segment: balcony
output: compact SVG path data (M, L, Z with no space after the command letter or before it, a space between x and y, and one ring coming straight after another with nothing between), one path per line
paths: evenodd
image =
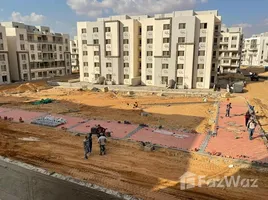
M129 67L125 67L124 70L124 74L129 74L130 70Z
M106 44L106 51L111 51L112 47L111 48L111 44Z
M162 48L164 52L165 51L169 51L170 47L170 44L168 43L164 43Z
M203 77L204 75L204 69L197 69L197 76L199 77Z
M108 67L106 68L108 73L111 74L113 72L112 67Z
M205 61L205 57L203 56L198 56L198 63L203 64Z
M177 77L183 77L184 73L184 70L182 69L178 69L177 72Z
M153 57L151 56L147 56L147 60L148 62L152 62L153 61Z
M206 43L200 43L199 45L199 49L205 49L206 47Z
M125 85L129 85L130 84L130 80L128 79L124 79L124 83Z
M94 56L94 61L99 61L100 60L99 56Z
M123 59L125 61L129 61L129 56L124 56Z
M96 74L100 74L100 67L94 67L94 73Z
M123 34L123 38L126 39L130 38L129 37L129 33L128 32L124 32Z
M169 38L170 36L170 30L163 30L163 38Z
M152 80L146 80L146 85L152 85L153 81L152 83Z
M52 57L44 57L42 58L43 62L47 62L54 61L56 60Z
M106 32L105 35L106 40L107 39L111 39L112 35L111 32Z
M153 38L153 31L147 31L147 38Z
M128 44L124 44L123 46L123 50L128 51L129 49L129 45Z
M146 68L146 74L148 75L152 75L153 70L151 69L153 68Z
M169 70L167 69L162 69L162 75L168 75Z

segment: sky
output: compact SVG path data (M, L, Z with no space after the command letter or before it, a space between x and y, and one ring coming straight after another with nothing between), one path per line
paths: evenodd
M243 27L245 37L249 37L253 34L268 32L268 0L41 0L0 0L0 21L15 21L33 25L40 25L49 26L53 32L58 32L69 33L73 37L76 33L76 21L93 21L100 17L106 17L112 15L116 15L127 14L131 15L144 14L156 14L182 10L187 10L191 9L196 10L218 10L221 17L222 15L222 23L227 26L239 26Z

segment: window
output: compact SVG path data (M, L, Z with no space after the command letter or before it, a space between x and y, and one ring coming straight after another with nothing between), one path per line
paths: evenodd
M186 23L179 23L179 29L186 29Z
M65 39L65 43L68 44L68 39Z
M147 75L146 78L146 80L152 80L152 75Z
M60 55L60 59L63 59L63 55L61 53Z
M162 84L168 84L168 77L166 76L162 76L161 79Z
M223 37L220 37L220 42L224 41L223 40Z
M163 38L163 43L169 43L170 42L170 38Z
M153 31L153 26L147 26L147 31Z
M185 37L179 37L178 39L178 43L185 43Z
M142 27L139 27L139 35L142 35Z
M214 44L217 44L218 40L217 38L214 38Z
M35 78L35 73L31 73L31 77L34 78Z
M218 52L214 51L213 52L213 58L216 58L216 53Z
M123 27L123 32L128 32L129 31L128 27Z
M4 54L0 54L0 61L5 61L5 55Z
M207 29L207 23L201 23L200 25L200 29Z
M99 56L99 51L94 51L94 56Z
M0 50L4 50L4 46L2 42L0 45Z
M82 40L82 44L87 44L87 40Z
M93 44L99 44L99 40L98 39L94 39L93 42Z
M99 63L94 63L94 67L99 67L100 66Z
M112 74L106 74L106 79L107 81L111 81L112 79Z
M111 67L112 67L112 63L106 63L106 68Z
M203 50L198 52L198 56L205 56L205 51Z
M100 76L100 74L95 74L95 79L98 79Z
M84 73L84 77L89 77L89 73Z
M3 39L2 34L2 32L0 32L0 39Z
M168 51L163 51L162 54L164 56L169 56L170 54L170 52Z
M123 44L129 44L129 40L127 39L123 39Z
M216 69L216 64L214 62L212 65L212 71L215 71Z
M129 79L129 75L128 74L124 74L124 79Z
M59 51L62 51L62 46L59 46Z
M146 65L147 68L152 68L152 63L147 63L147 67Z
M124 63L124 68L129 68L129 63Z
M177 69L184 69L184 64L177 64Z
M184 56L184 51L178 51L178 56Z
M206 37L200 37L199 40L200 43L205 43L206 41Z
M163 26L163 30L170 30L170 24L164 24Z
M42 72L38 72L38 77L42 77Z
M34 60L35 60L35 54L31 54L31 59Z
M7 82L7 76L2 76L2 82Z
M18 36L21 38L19 39L23 41L24 40L24 36L25 35L21 34Z
M66 54L66 59L69 59L69 54Z
M129 52L127 51L123 51L123 56L129 56Z
M233 36L232 39L232 41L236 41L237 40L237 36Z
M2 72L7 71L6 65L1 65L1 71L4 71Z
M227 38L226 36L224 39L224 42L228 42L229 40L228 36Z
M83 62L84 67L88 66L88 62Z
M153 56L153 52L151 51L147 51L147 56Z
M26 60L26 55L24 54L22 54L21 57L22 60Z
M23 70L27 70L27 64L23 64L22 67Z
M111 51L106 51L106 56L111 56Z
M147 44L153 44L153 39L147 39Z
M231 48L236 48L238 46L234 45L231 45Z
M197 69L204 69L204 64L198 64L197 67Z
M105 27L105 32L111 32L111 28L109 27Z
M23 44L20 45L22 51L26 50L25 49L25 45Z
M30 48L33 52L34 49L34 45L30 45Z
M39 43L37 46L37 50L40 51L41 51L41 45Z
M111 44L111 39L106 39L106 44Z
M86 33L87 32L85 28L84 27L81 31L82 33Z
M83 56L87 56L88 54L88 52L87 51L83 51Z
M183 77L177 77L177 85L183 85Z
M98 27L94 27L93 29L93 33L99 32L98 31Z
M223 63L227 64L228 62L229 64L229 60L223 60Z
M215 32L218 32L219 29L219 25L215 25Z
M197 77L197 82L203 82L203 77Z
M214 76L211 76L211 83L214 83L215 81L215 80Z
M168 64L162 64L162 69L168 69Z
M38 52L38 59L40 60L42 58L42 54L39 54ZM57 59L57 53L54 53L54 59Z

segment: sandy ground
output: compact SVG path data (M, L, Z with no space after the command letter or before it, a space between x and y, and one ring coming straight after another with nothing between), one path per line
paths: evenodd
M154 152L144 152L139 144L122 141L117 141L109 140L107 150L107 156L99 156L95 138L93 142L93 153L87 161L83 159L82 137L72 136L64 132L48 128L24 124L19 124L0 121L0 155L5 156L53 171L74 177L106 187L113 189L145 199L167 200L180 199L267 199L268 170L254 169L245 164L234 163L234 161L186 153L164 149L159 149ZM224 187L220 188L209 188L205 186L184 191L180 190L180 184L179 179L186 171L201 175L207 176L206 179L220 179L226 176L240 176L243 178L260 179L257 183L258 188L251 188L235 187L228 188ZM27 138L34 137L41 141L33 142L20 140L20 138ZM227 167L231 164L235 164L233 168Z
M265 131L268 132L268 83L266 80L265 82L261 81L259 82L252 82L248 84L247 85L246 90L248 90L248 91L245 95L253 106L255 106L256 111L258 112L257 115L258 119L262 126Z
M208 100L208 102L204 103L202 98L166 97L158 97L160 96L150 94L146 95L137 95L130 97L121 93L117 94L111 92L105 93L101 92L79 91L72 89L49 88L44 84L37 85L35 84L26 84L15 88L0 89L0 94L5 98L0 98L0 104L6 107L13 107L31 110L50 112L75 116L108 120L122 121L126 120L132 123L137 124L145 123L151 126L162 126L166 128L175 129L184 128L196 131L202 133L206 133L210 128L210 120L215 112L213 99ZM53 103L45 105L32 105L31 101L43 99L41 98L51 98L57 100ZM133 110L133 103L138 102L139 107ZM140 115L143 112L149 113L148 117Z

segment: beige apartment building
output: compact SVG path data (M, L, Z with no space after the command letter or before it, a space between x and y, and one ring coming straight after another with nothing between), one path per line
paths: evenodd
M258 34L244 40L242 54L242 65L247 66L268 66L268 32L264 33Z
M11 82L10 75L9 65L8 48L7 41L6 32L4 27L0 25L0 85L3 84L7 84Z
M153 17L145 15L141 16L129 16L125 15L99 19L95 22L78 22L77 24L79 51L80 79L85 82L96 82L101 75L106 79L107 84L141 85L158 86L165 87L171 82L176 82L177 88L209 88L217 81L218 51L221 26L221 18L216 11L208 11L196 12L191 10L189 11L180 11L167 14L158 14Z
M78 72L79 70L79 59L78 44L77 35L76 37L75 35L74 40L70 40L70 44L71 56L71 60L72 72Z
M37 80L57 76L62 76L71 73L71 59L69 45L69 35L67 34L54 33L50 32L50 28L43 26L34 26L26 25L22 23L12 22L2 22L1 24L5 27L7 38L9 54L11 80L16 81Z
M243 35L242 28L240 27L233 27L229 28L223 27L221 32L220 39L220 43L219 50L220 54L219 59L219 64L220 72L223 73L236 73L239 68L240 68L243 39Z

